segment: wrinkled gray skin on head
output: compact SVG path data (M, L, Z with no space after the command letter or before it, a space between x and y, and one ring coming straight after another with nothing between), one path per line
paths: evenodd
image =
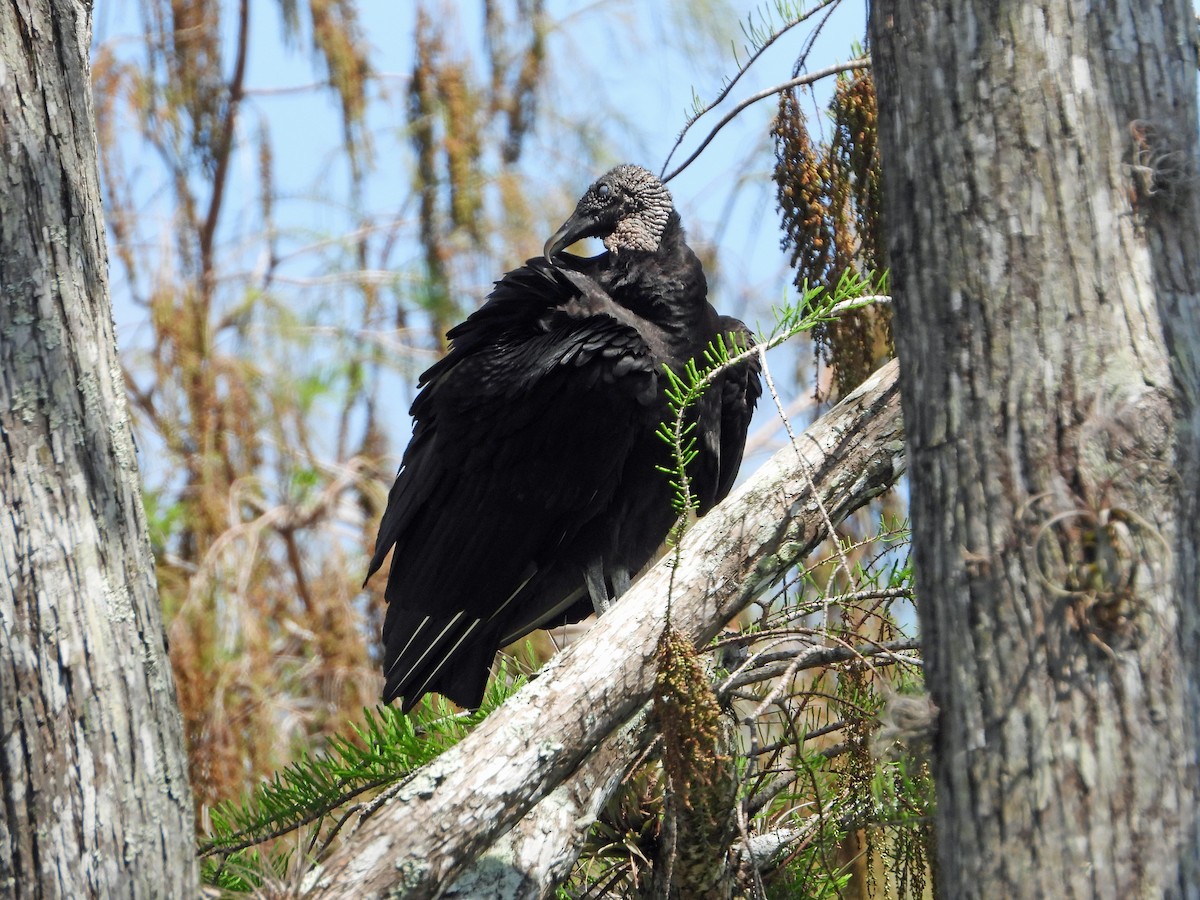
M570 219L550 238L545 247L546 260L583 237L601 237L605 248L617 255L624 251L652 252L657 250L673 208L673 202L669 191L654 174L639 166L627 164L615 167L592 184L580 200Z

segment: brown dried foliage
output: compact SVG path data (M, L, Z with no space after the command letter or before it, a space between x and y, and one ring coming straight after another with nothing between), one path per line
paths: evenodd
M502 159L506 166L514 165L520 158L524 143L536 117L538 96L546 63L546 25L544 0L518 0L510 16L503 5L490 0L484 0L485 31L491 76L491 112L504 116L506 133L501 146Z
M528 211L524 197L502 186L511 179L536 115L537 99L545 74L545 20L543 0L516 0L512 10L502 3L484 2L485 31L489 68L489 82L478 83L470 58L451 49L441 17L422 4L417 7L414 61L407 92L408 137L415 153L419 188L419 237L423 252L427 293L422 306L432 318L431 332L440 336L464 313L454 298L460 294L455 262L464 250L478 250L488 243L490 222L485 214L484 146L499 146L500 168L488 176L502 185L498 195L505 223L528 223Z
M418 232L409 231L401 196L392 222L363 219L351 233L304 245L313 267L342 277L333 289L277 277L299 242L276 223L276 153L267 117L245 82L252 42L248 1L141 0L144 43L134 52L126 40L96 47L93 70L102 171L118 298L141 314L139 347L125 355L126 379L148 480L147 504L200 817L218 799L235 797L302 749L311 750L378 699L379 675L373 654L382 608L382 577L365 592L358 585L395 468L394 439L379 420L382 413L403 424L406 399L380 395L384 374L398 367L406 380L430 360L415 348L435 348L462 309L451 300L492 272L545 223L533 220L512 164L531 127L544 66L544 15L539 0L489 4L489 21L506 23L503 46L492 47L490 80L481 80L434 23L448 17L421 7L411 84L409 139L417 154ZM341 114L340 150L350 172L352 205L374 160L365 123L370 102L386 99L388 84L377 81L354 0L280 0L286 41L309 31L319 90L330 92ZM367 275L404 267L393 258L415 245L424 253L427 278L386 285ZM256 198L233 183L239 153L253 165ZM501 171L484 173L487 144L500 147ZM493 182L500 216L489 216L484 189ZM167 209L167 227L145 214L147 203Z
M365 54L366 42L358 22L357 10L353 0L309 0L314 45L319 59L327 70L330 84L337 93L341 105L345 148L356 171L364 162L363 156L369 149L362 126L366 108L368 85L371 73L369 62Z

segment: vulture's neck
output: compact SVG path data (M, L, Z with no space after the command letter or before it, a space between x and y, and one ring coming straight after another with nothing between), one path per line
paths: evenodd
M613 261L616 276L611 286L613 297L626 308L659 326L672 335L694 334L696 324L703 321L707 313L707 284L700 261L688 245L677 212L671 213L657 251L618 253Z

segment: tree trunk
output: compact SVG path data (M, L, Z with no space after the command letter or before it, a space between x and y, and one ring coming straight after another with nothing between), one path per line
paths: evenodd
M1188 3L952 0L899 0L872 4L870 21L897 321L895 328L911 476L914 558L928 685L941 714L934 753L941 897L1145 897L1196 894L1196 829L1197 629L1198 353L1200 294L1195 20Z
M164 639L110 307L89 75L90 3L71 0L0 3L0 367L0 718L0 895L30 897L186 897L196 891L192 807L179 718Z
M679 559L663 559L578 641L547 663L538 676L461 742L413 775L401 790L360 826L308 880L309 897L403 897L409 900L442 896L482 853L576 770L587 755L647 703L654 681L657 643L666 623L666 597L671 593L671 624L696 643L706 643L735 615L821 542L827 533L822 505L834 523L889 487L903 471L899 401L895 390L896 366L889 363L806 432L803 440L784 448L750 480L691 528L681 543ZM518 835L513 855L495 856L463 882L477 896L542 897L546 867L557 868L565 852L530 855L528 842ZM594 809L578 804L581 814L594 816ZM616 766L621 747L610 747Z

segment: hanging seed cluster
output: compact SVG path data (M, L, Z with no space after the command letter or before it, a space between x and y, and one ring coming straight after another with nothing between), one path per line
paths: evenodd
M797 273L798 286L806 278L815 283L825 283L831 266L833 240L826 199L831 179L828 159L817 151L809 137L805 118L794 88L780 94L778 112L772 129L776 158L774 174L778 206L784 230L783 248L790 251L790 264Z
M662 762L669 788L664 809L675 835L675 857L671 879L684 897L721 896L718 885L729 875L724 862L736 832L733 815L737 786L731 748L732 732L723 726L719 703L694 647L687 637L668 625L659 640L653 710L662 741Z
M713 786L717 773L729 761L720 758L720 708L695 650L688 638L668 627L660 638L657 650L657 672L653 704L654 712L663 740L663 764L673 790L686 808L691 809L704 788Z
M827 144L813 139L795 89L781 94L773 131L776 160L774 178L784 234L782 245L789 253L797 287L818 285L832 291L845 273L866 274L885 271L887 265L881 226L881 178L876 135L876 102L874 86L868 72L840 77L830 106L834 127ZM889 312L869 307L814 330L818 360L833 367L834 395L845 395L892 353Z

